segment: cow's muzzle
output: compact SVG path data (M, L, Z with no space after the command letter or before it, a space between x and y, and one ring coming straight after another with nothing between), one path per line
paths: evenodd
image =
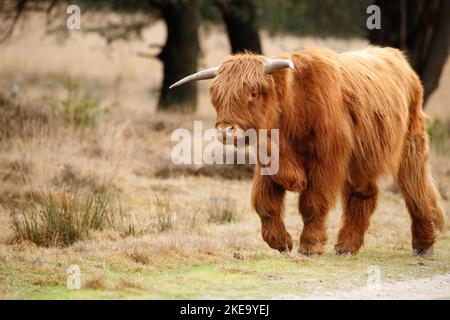
M223 144L231 145L232 144L236 145L240 139L244 138L244 134L243 130L238 127L239 126L229 124L219 123L220 124L216 124L216 136L217 140Z

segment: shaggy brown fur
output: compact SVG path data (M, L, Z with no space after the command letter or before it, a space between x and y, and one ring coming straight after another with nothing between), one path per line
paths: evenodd
M339 54L324 50L309 50L276 57L293 60L295 69L282 69L267 75L263 73L264 56L241 54L233 56L222 64L210 88L212 102L217 111L217 127L230 126L243 129L280 128L280 168L275 176L261 176L257 165L251 202L261 218L263 239L273 248L282 251L292 249L292 240L283 223L283 201L286 190L299 192L299 209L305 225L300 238L300 252L307 255L322 253L327 239L326 228L327 213L334 204L338 194L342 194L344 212L343 222L335 249L339 254L354 254L360 249L371 216L376 206L378 193L377 180L380 176L390 174L396 177L412 220L412 246L418 254L430 254L435 238L435 229L445 232L444 216L439 197L429 172L429 145L422 105L423 90L419 79L401 52L395 49L372 47L365 50Z

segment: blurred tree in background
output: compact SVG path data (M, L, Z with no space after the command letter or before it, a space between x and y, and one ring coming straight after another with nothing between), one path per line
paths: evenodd
M198 60L200 52L198 29L200 22L200 12L198 0L148 0L144 1L132 0L81 0L77 2L89 10L107 10L119 13L123 12L138 13L162 19L166 26L167 34L165 44L161 47L161 51L153 58L157 58L163 63L163 76L158 105L158 110L174 109L185 111L194 111L197 103L197 84L194 82L178 87L173 90L168 89L170 85L186 75L197 72ZM141 24L121 25L123 37L118 38L125 38L133 31L137 31L154 23L157 19L151 19ZM113 30L109 30L102 35L108 35Z
M356 37L366 37L366 8L374 1L366 0L351 1L347 0L263 0L258 2L261 12L259 22L260 27L266 29L273 35L279 33L285 33L303 36L308 35L322 37L337 37L341 38Z
M221 12L225 23L230 43L232 53L244 52L246 50L261 54L262 52L257 22L257 2L254 0L213 0Z
M197 87L195 82L191 82L183 86L170 90L169 86L183 77L197 71L197 61L199 54L199 40L198 36L199 16L199 11L197 0L177 0L173 1L153 1L161 11L161 15L165 22L167 31L166 43L157 57L163 62L163 79L158 106L159 109L178 108L185 110L195 110L197 102Z
M198 32L199 26L203 24L224 25L227 32L232 53L248 50L257 53L263 53L259 34L259 30L267 30L271 35L286 33L301 36L309 35L323 37L367 37L371 43L396 47L407 51L413 66L421 78L425 88L425 100L436 89L444 65L449 53L450 39L450 0L360 0L356 1L342 0L137 0L80 0L76 1L60 0L45 1L31 0L0 0L0 42L8 38L20 17L27 11L45 11L49 16L56 11L60 14L61 6L74 3L79 4L84 12L110 12L136 14L131 20L124 20L119 23L104 21L104 25L97 27L83 27L82 31L98 33L110 42L120 39L126 40L132 36L140 36L143 29L159 19L163 19L167 29L167 38L159 54L150 56L161 60L164 69L158 109L180 109L190 111L194 110L197 102L197 83L192 83L169 91L168 86L180 78L196 71L201 50ZM382 29L368 31L366 24L367 16L366 9L370 4L378 4L381 9ZM60 26L56 30L66 30Z
M370 43L386 46L398 47L408 53L411 64L421 78L425 91L424 99L427 101L431 94L438 86L442 71L449 54L450 42L450 0L416 0L412 1L402 0L397 1L387 0L378 0L374 3L379 6L381 10L381 29L377 30L372 30L369 34Z

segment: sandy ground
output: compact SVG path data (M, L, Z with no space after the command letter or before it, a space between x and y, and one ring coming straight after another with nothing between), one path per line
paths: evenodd
M379 287L372 287L368 286L347 291L329 291L316 294L309 297L306 299L325 300L335 299L346 300L376 300L380 299L387 300L421 300L444 299L450 299L450 274L447 274L414 280L389 283L380 283Z

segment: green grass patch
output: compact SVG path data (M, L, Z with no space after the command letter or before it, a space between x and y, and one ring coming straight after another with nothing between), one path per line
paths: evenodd
M63 119L70 124L80 127L91 126L96 124L99 116L107 111L107 109L101 107L100 100L98 97L91 92L86 93L81 90L81 83L77 80L70 77L66 77L61 80L62 85L66 92L65 98L59 99L52 97L50 99L50 103L58 113L62 115Z
M448 127L442 121L438 119L434 119L428 124L427 131L431 141L431 145L434 147L437 152L442 153L446 153L448 150L448 145L447 143L449 139L449 131Z

